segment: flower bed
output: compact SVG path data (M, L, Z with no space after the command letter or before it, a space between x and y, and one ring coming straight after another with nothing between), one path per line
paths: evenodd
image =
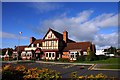
M74 78L78 80L117 80L117 78L113 77L109 77L102 73L100 73L96 75L91 75L93 74L86 76L88 75L84 76L79 76L78 77L77 72L72 72L71 74L71 78Z
M3 65L2 68L2 78L5 80L17 80L15 79L20 80L30 80L30 79L34 80L38 79L39 80L44 78L45 79L49 80L50 79L54 79L52 80L57 79L61 79L62 77L60 73L55 71L56 70L52 70L45 68L40 69L36 68L32 68L28 69L24 66L23 65L19 65L15 67L14 67L9 64L5 65ZM109 77L104 74L100 73L96 75L91 75L93 74L84 76L79 76L78 77L77 72L72 72L71 74L71 78L77 80L75 79L82 80L118 80L114 78L116 77ZM71 66L67 66L67 68L69 67Z
M24 66L23 65L19 65L15 67L12 67L12 66L8 64L9 65L6 65L2 66L2 70L3 68L2 73L3 73L2 76L3 79L7 80L12 79L10 80L18 79L16 80L21 80L36 79L40 79L47 78L48 80L51 79L56 79L61 78L60 73L55 71L56 70L52 70L44 68L40 70L41 69L36 68L32 68L28 69Z

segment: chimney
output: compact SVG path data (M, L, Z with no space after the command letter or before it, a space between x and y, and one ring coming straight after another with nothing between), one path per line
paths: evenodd
M33 43L36 39L37 38L31 37L30 38L30 43Z
M63 39L65 42L66 43L67 43L68 37L68 33L69 32L65 31L63 33Z

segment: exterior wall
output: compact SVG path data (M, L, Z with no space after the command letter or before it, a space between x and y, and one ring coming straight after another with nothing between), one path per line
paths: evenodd
M56 39L56 37L52 32L51 30L46 36L45 39Z
M23 50L27 51L32 50L36 50L37 47L27 47Z
M69 52L63 52L62 58L69 58Z
M42 42L42 46L43 44L42 49L58 49L58 40L50 40Z
M79 52L79 57L81 54L80 53L81 49L75 50L70 50L67 52L63 52L62 51L64 48L64 47L68 46L65 44L69 41L68 38L68 32L66 31L63 32L63 36L58 39L52 31L49 31L44 38L44 40L42 40L42 45L39 47L40 44L38 42L36 46L33 46L35 45L31 42L34 42L36 39L34 37L30 38L30 43L32 43L30 47L28 47L24 48L25 52L26 50L27 52L28 53L24 52L20 54L30 55L28 51L33 50L34 52L37 48L41 48L42 51L46 51L48 52L44 52L44 56L43 54L41 55L40 53L40 58L42 59L46 59L53 60L58 59L61 57L64 58L69 58L71 60L76 60L77 58L77 54L75 54ZM28 56L22 56L23 59L29 59L32 57ZM88 55L87 52L83 52L83 55ZM96 46L92 46L92 49L96 49L94 47ZM61 51L60 52L57 54L56 50L57 51ZM64 54L62 56L61 52L62 53ZM48 56L45 55L48 54ZM59 53L59 57L60 56L59 58L58 55ZM51 53L51 57L50 55Z
M61 54L59 52L58 57L56 56L58 61L61 57ZM57 55L57 53L55 54Z
M15 51L12 53L12 57L15 58L16 58L18 54L17 55L17 51Z

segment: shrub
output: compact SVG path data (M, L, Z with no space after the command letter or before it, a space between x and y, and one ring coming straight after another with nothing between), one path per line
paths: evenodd
M85 57L86 56L82 55L78 57L76 61L78 62L83 61L85 61Z
M34 61L37 59L34 57L32 57L31 60Z
M84 76L77 76L77 74L75 73L73 74L72 72L73 77L72 75L72 78L77 78L77 80L117 80L117 78L113 77L109 77L109 78L105 75L101 73L95 75L91 75L93 74L86 76L88 75Z
M13 58L13 57L9 57L9 61L15 60Z
M89 54L86 58L86 60L89 61L94 61L99 59L97 55L95 55L95 52L94 54L91 50Z
M98 55L99 60L104 60L110 57L103 55L102 55Z
M44 79L50 80L48 79L54 79L52 80L57 79L59 79L63 77L59 75L61 74L60 73L55 71L56 70L52 70L44 68L40 70L41 69L33 68L27 69L25 66L21 65L15 66L17 67L12 67L12 66L8 64L9 65L6 65L2 66L3 71L2 69L2 71L3 75L2 73L2 78L5 80L9 80L9 79L14 80L18 79L16 80L34 80L39 79L37 80L41 79L45 80Z
M68 62L71 61L67 58L60 58L59 61L62 62Z

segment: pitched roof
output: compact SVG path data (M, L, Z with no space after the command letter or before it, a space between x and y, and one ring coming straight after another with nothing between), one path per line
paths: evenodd
M38 43L42 44L42 39L38 39L34 41L33 44L37 44Z
M82 51L85 51L89 48L87 47L91 47L92 43L91 45L91 42L78 42L74 43L67 43L67 45L64 49L63 51L66 51L78 49L82 49Z
M52 31L54 35L58 38L62 39L63 37L64 36L60 33L50 28L49 29L47 33L46 34L43 39L45 39L46 35L50 32L49 31Z
M33 43L29 44L28 48L29 46L30 48L31 44L35 44L36 46L37 43L42 44L42 41L44 40L40 39L36 39Z
M28 46L17 46L15 49L15 51L18 51L18 48L20 52L24 51L24 48Z
M52 31L55 36L60 39L63 39L63 34L60 33L50 28L49 29L47 33L46 34L43 39L45 39L46 35L50 32L49 31ZM68 43L71 42L76 42L68 38Z

